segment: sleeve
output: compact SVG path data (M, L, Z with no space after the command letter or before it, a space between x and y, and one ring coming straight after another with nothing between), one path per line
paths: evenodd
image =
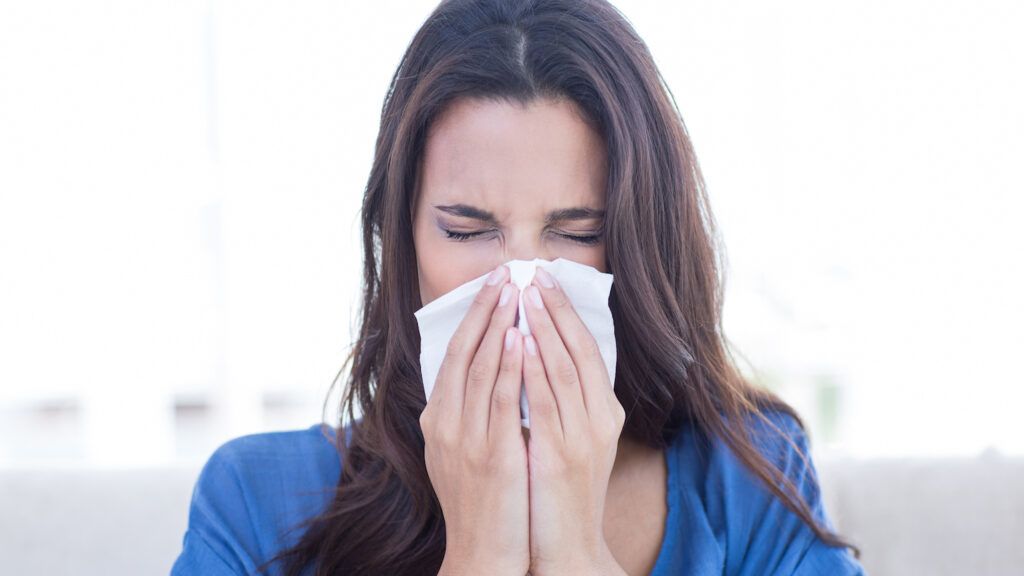
M203 575L208 576L231 576L248 574L254 572L257 542L247 503L248 494L237 473L238 439L227 442L218 448L204 465L194 487L189 510L187 529L183 539L183 547L171 570L171 576Z
M188 529L185 534L182 551L176 560L171 571L172 576L197 575L232 576L242 574L228 562L221 558L208 541L203 537L202 533Z
M722 497L722 511L726 526L726 574L742 575L810 576L825 574L836 576L866 576L864 571L846 547L830 547L816 535L813 530L794 513L728 450L718 451L723 461L714 467L714 480ZM769 460L775 463L792 482L820 525L830 530L835 529L824 507L814 465L810 455L807 434L789 414L771 411L767 416L793 444L807 456L807 466L789 442L770 427L762 423L754 424L755 444Z
M815 539L802 557L793 574L800 576L808 576L826 574L831 574L855 576L867 576L866 572L847 549L830 547L819 539Z

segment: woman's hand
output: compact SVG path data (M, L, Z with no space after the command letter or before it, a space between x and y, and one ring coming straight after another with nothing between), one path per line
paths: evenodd
M529 535L529 503L526 448L520 425L520 393L522 382L522 336L513 325L518 304L518 288L508 281L510 271L503 264L488 278L450 341L430 398L419 419L425 441L425 461L429 477L440 502L446 525L446 550L440 574L525 574L530 564Z
M528 446L529 475L531 572L532 576L588 574L626 574L613 558L604 538L603 519L608 485L625 416L624 410L615 396L596 341L578 316L568 299L551 276L538 267L533 282L523 292L532 336L525 336L524 374L531 424Z

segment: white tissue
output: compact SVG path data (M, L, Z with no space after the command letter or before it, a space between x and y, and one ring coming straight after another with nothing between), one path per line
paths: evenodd
M616 345L613 320L608 301L614 275L601 272L593 267L562 258L551 261L538 258L533 260L512 260L505 263L511 271L511 280L521 291L531 283L536 266L541 266L555 278L584 324L596 340L609 376L609 382L614 386L616 359ZM430 398L448 344L490 272L484 274L463 284L429 303L415 312L421 339L420 365L426 398ZM525 335L531 334L524 299L520 292L518 329ZM520 405L522 426L529 428L529 409L525 386L523 385Z

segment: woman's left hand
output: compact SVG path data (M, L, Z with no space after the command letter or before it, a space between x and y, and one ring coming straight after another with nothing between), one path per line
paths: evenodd
M524 341L523 370L531 424L528 444L531 575L535 576L587 574L625 574L612 555L604 538L603 519L608 486L626 413L615 396L597 343L553 278L538 266L533 283L525 289L527 317L532 334Z

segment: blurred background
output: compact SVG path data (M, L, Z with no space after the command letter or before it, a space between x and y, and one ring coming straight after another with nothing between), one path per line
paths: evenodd
M351 344L361 268L358 213L387 84L406 46L436 2L40 0L0 2L0 469L119 469L201 464L218 444L244 433L307 427L320 421L327 392ZM727 251L725 327L746 372L793 404L808 421L815 453L823 458L963 458L981 454L1024 455L1024 374L1021 370L1024 216L1024 114L1024 4L1010 0L819 2L618 1L652 52L692 134Z
M203 459L217 443L242 432L308 426L320 420L325 396L351 342L361 263L358 212L387 84L408 42L436 2L45 1L0 3L0 466L61 461L123 466ZM779 392L808 418L818 449L861 455L966 455L987 450L1024 453L1022 346L1024 176L1022 172L1024 15L1018 2L621 2L616 3L648 43L690 129L727 250L726 330L748 373Z

